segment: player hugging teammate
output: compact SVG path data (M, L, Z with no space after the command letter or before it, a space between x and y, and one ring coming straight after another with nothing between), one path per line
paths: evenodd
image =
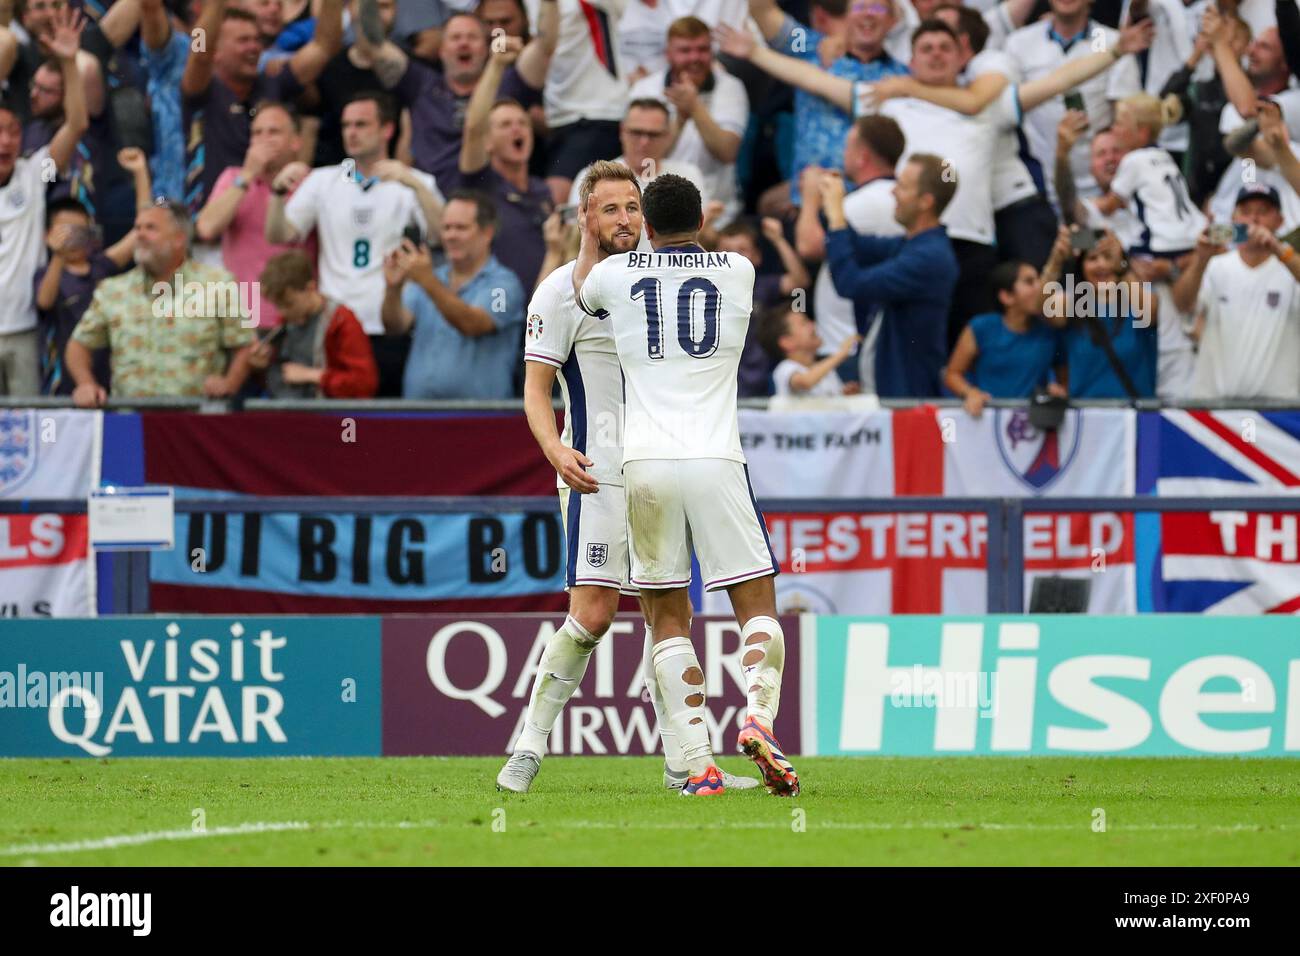
M578 259L544 279L530 304L526 342L525 408L532 432L557 473L566 532L569 615L543 652L521 735L497 782L499 788L526 793L541 764L550 731L615 615L619 593L639 593L647 627L643 673L658 719L666 756L665 785L694 797L754 786L754 780L727 775L715 765L705 715L705 681L689 637L692 612L688 591L693 545L708 590L726 589L741 627L748 710L737 744L756 764L770 793L797 796L800 782L771 731L779 703L785 641L776 613L773 576L779 572L748 478L736 417L737 369L752 309L754 268L744 257L703 251L697 239L703 218L699 191L689 180L666 173L653 180L642 194L634 172L619 163L596 162L582 184L582 241ZM624 447L589 443L588 423L614 420L625 402ZM550 393L558 372L565 405L564 435L557 434ZM655 252L636 254L643 225Z

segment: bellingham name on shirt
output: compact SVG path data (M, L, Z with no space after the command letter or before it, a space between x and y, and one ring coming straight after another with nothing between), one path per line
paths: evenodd
M678 253L653 253L631 252L627 254L627 264L630 269L663 268L688 268L695 269L732 267L726 252Z

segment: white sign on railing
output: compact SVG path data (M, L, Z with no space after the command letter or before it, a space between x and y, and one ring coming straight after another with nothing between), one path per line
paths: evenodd
M130 550L172 550L174 543L174 493L171 487L108 487L92 490L88 499L89 531L90 543L93 548L103 551Z

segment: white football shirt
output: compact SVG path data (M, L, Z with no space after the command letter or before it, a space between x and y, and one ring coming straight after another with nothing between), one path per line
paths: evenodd
M1029 82L1047 75L1066 62L1085 57L1101 49L1112 49L1118 38L1118 32L1089 20L1083 36L1062 42L1055 37L1050 17L1015 31L1007 40L1004 48L1016 62L1022 82ZM1093 131L1109 127L1113 121L1113 101L1141 92L1137 63L1131 54L1121 58L1117 64L1078 87ZM1057 127L1065 112L1063 97L1057 96L1025 114L1023 126L1030 153L1038 161L1049 189L1049 198L1056 202L1052 181L1055 158ZM1096 191L1096 183L1090 172L1089 137L1081 137L1071 154L1071 163L1079 193L1086 196Z
M993 207L997 211L1039 194L1038 186L1021 155L1021 140L1018 125L1000 131L996 146L992 176ZM1012 84L1019 82L1019 71L1013 59L1003 51L986 49L971 59L959 80L964 86L978 76L990 73L1001 74Z
M617 22L623 14L627 0L558 0L559 26L557 45L548 70L543 91L543 101L547 122L552 129L583 120L619 121L622 117L626 103L627 87L617 55Z
M634 460L716 458L744 463L737 418L737 371L751 316L755 270L749 260L735 253L707 252L694 245L648 253L634 252L611 256L595 266L583 284L578 305L589 314L608 313L612 323L625 384L624 463Z
M414 223L427 235L428 225L414 191L400 184L369 179L360 183L349 172L351 166L338 165L313 169L285 204L286 217L301 237L318 230L320 292L348 306L369 336L384 333L381 311L385 288L382 260L402 242L403 230ZM443 200L433 177L418 170L414 172L437 199Z
M970 116L920 100L909 98L890 99L876 107L871 95L871 83L854 83L855 117L873 110L896 120L904 134L907 144L896 168L901 170L913 153L927 153L950 159L957 176L957 190L941 218L951 238L989 245L994 244L994 209L992 195L992 172L1000 132L1016 127L1020 119L1016 86L1011 85L978 115Z
M1248 267L1236 250L1210 259L1199 290L1198 311L1205 312L1205 324L1199 349L1194 382L1194 396L1205 398L1273 398L1294 400L1300 398L1300 284L1275 256L1255 268Z
M823 377L811 388L804 391L795 391L791 385L791 380L795 374L808 369L791 359L787 358L778 363L772 374L775 390L774 394L778 397L800 396L813 397L837 397L843 395L843 383L834 369Z
M0 188L0 296L4 304L0 311L0 334L16 333L35 328L37 321L34 299L34 274L45 258L46 250L44 239L46 182L41 171L53 167L47 146L34 152L31 156L18 158L8 183Z
M1134 56L1139 69L1139 80L1145 92L1158 96L1169 78L1186 64L1192 54L1192 40L1187 29L1187 13L1181 0L1149 0L1149 13L1155 29L1153 41L1146 53L1144 71L1142 54ZM1189 131L1185 121L1163 129L1157 144L1165 149L1177 152L1187 150L1189 143ZM1119 23L1127 23L1131 0L1123 0Z
M1271 97L1279 105L1285 125L1292 140L1300 140L1300 89L1291 88ZM1223 135L1231 132L1246 122L1230 101L1223 106L1220 119L1219 130Z
M844 197L844 211L848 226L856 233L864 235L901 236L905 230L894 218L896 203L893 195L894 179L890 177L873 180L859 187ZM857 332L854 303L836 292L827 264L823 261L814 284L814 309L818 331L826 354L832 354L844 340Z
M589 315L577 307L572 283L573 261L554 270L536 289L528 307L524 347L526 362L538 362L557 367L565 411L565 422L561 439L564 445L585 454L593 463L588 472L600 485L623 485L621 429L622 375L611 324L607 318ZM557 474L557 488L566 486Z
M1080 200L1087 214L1085 225L1092 229L1103 230L1108 229L1115 233L1116 237L1126 251L1139 247L1143 241L1143 226L1131 210L1122 206L1109 216L1102 215L1095 205L1095 199L1087 198Z
M725 163L714 157L705 143L694 121L686 124L668 156L669 159L691 163L698 167L705 177L703 182L696 182L703 194L724 204L724 211L714 224L720 229L728 224L741 212L741 202L737 195L735 162ZM699 93L706 110L720 128L740 136L744 135L749 116L749 103L744 84L715 63L713 69L713 89ZM665 96L666 71L660 71L645 77L633 86L629 95L630 100L650 98L662 101L668 107L671 123L676 124L676 108Z
M1121 159L1111 186L1111 191L1124 200L1142 225L1142 234L1137 245L1129 251L1162 254L1188 251L1194 247L1198 236L1205 225L1205 217L1190 199L1186 183L1179 168L1167 151L1158 147L1147 147L1129 152Z

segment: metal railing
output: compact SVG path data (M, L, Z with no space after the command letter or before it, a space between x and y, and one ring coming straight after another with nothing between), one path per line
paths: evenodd
M1023 524L1026 513L1114 512L1143 513L1234 511L1300 512L1300 497L1223 497L1213 498L1136 496L1128 497L997 498L928 497L857 498L768 498L758 502L765 512L808 513L984 513L987 517L987 613L1021 613L1024 609L1024 574L1025 562ZM311 497L307 496L263 496L247 498L177 498L176 511L183 514L300 513L362 514L553 513L560 510L556 496ZM149 613L149 556L147 552L118 552L114 554L113 613ZM86 513L85 500L0 499L0 514Z
M524 412L522 399L488 400L411 400L395 398L358 399L217 399L165 397L139 397L135 398L110 398L103 407L109 411L186 411L217 414L245 412L330 412L352 410L370 413L397 412L432 412L463 413ZM1135 408L1141 411L1156 411L1164 409L1300 411L1300 401L1255 398L1236 398L1215 400L1105 399L1071 400L1071 408ZM75 407L70 398L0 396L0 408L70 409ZM960 408L963 402L953 397L938 397L930 399L879 399L880 408L898 410L927 406ZM991 399L985 406L996 408L1028 408L1028 402L1023 399ZM769 398L751 398L738 400L739 408L768 410ZM556 408L563 407L557 399Z

